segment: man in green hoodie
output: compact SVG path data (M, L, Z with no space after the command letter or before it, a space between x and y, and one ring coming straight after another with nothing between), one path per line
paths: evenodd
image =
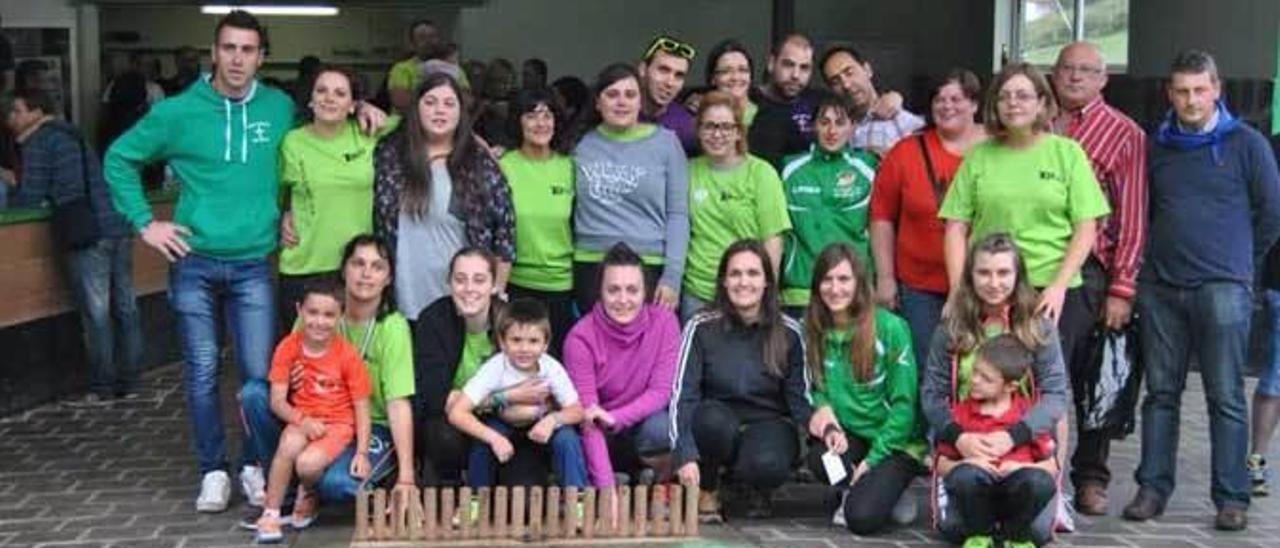
M213 73L192 83L183 93L154 105L146 116L113 143L104 160L104 168L114 204L147 243L172 263L169 275L169 300L175 314L186 366L184 380L202 483L196 506L197 512L225 511L231 491L218 389L218 314L223 313L233 336L242 386L239 393L246 428L240 480L249 504L261 505L264 487L262 465L271 461L281 428L270 410L268 385L265 380L275 335L275 299L269 255L277 244L278 149L284 135L294 126L294 104L287 94L254 79L267 51L266 30L248 12L236 10L219 20L212 49ZM143 165L165 160L181 183L172 221L155 219L139 178ZM362 112L361 120L377 124L383 113L369 107Z

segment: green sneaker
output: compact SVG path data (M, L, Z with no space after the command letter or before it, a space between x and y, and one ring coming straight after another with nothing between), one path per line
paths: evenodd
M974 535L976 536L967 537L961 548L995 548L995 542L992 537L988 536Z
M1034 542L1030 541L1017 541L1007 540L1003 543L1005 548L1037 548L1037 546Z

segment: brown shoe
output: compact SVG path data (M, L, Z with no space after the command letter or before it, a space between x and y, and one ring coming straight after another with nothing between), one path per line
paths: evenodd
M1093 516L1102 516L1107 514L1109 501L1106 489L1103 485L1097 484L1084 484L1076 490L1074 502L1076 509L1083 514Z
M1145 521L1162 514L1166 501L1160 494L1153 489L1145 487L1141 487L1131 503L1125 507L1122 513L1122 517L1127 520L1134 521Z
M1247 509L1233 506L1227 506L1219 510L1216 516L1214 524L1216 529L1224 531L1241 531L1247 528Z
M723 522L723 517L721 513L721 504L716 492L704 490L699 493L697 509L700 521L704 523L716 523Z

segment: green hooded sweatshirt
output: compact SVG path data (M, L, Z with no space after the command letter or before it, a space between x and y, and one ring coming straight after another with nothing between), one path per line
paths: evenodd
M841 427L848 433L868 441L870 448L865 458L869 466L874 466L895 451L899 451L921 462L927 450L922 417L918 411L918 379L909 327L904 320L886 309L877 306L875 313L875 355L871 380L864 382L855 378L849 356L852 332L848 330L834 330L827 332L824 338L823 380L812 384L811 394L814 410L827 405L832 408Z
M285 134L293 127L293 103L286 93L254 81L243 99L235 101L218 93L205 77L192 84L185 92L155 104L147 115L114 142L104 158L104 172L115 206L139 232L154 218L139 176L144 165L165 160L181 183L173 221L192 230L187 240L195 254L229 260L265 257L277 244L279 146Z
M869 249L868 223L871 188L878 162L874 155L862 150L833 153L824 151L812 144L810 152L787 159L781 174L793 231L787 233L782 263L783 279L783 303L789 306L804 306L808 304L813 265L819 253L829 244L841 241L853 244L870 271L873 267Z

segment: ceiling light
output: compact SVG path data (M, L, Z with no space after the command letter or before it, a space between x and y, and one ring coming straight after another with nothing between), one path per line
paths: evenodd
M201 10L202 14L217 15L224 15L234 10L243 10L255 15L272 16L335 16L339 14L339 9L333 6L311 5L233 5L220 4L216 5L202 5Z

